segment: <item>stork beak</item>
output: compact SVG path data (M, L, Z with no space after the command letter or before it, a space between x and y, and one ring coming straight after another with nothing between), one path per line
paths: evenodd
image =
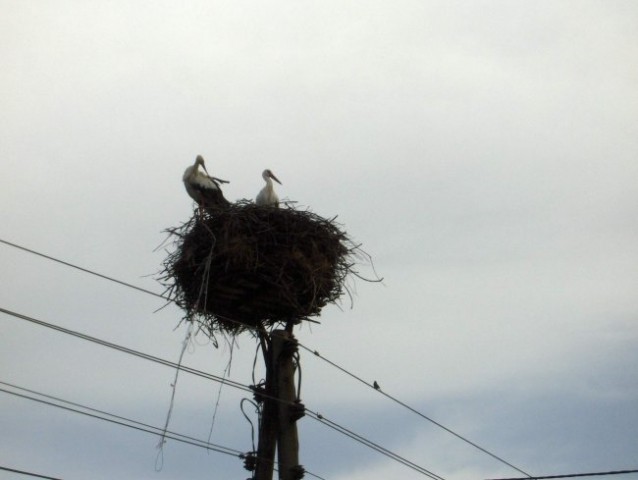
M202 160L202 162L201 165L207 176L214 181L218 181L217 182L226 184L231 182L215 177L214 177L209 174L205 165Z
M271 171L269 174L269 175L271 178L281 185L282 185L282 184Z

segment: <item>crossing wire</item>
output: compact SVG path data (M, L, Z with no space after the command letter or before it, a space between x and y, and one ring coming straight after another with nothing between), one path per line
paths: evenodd
M0 312L23 320L85 340L135 356L163 365L181 370L194 375L218 382L252 393L250 387L235 381L211 374L189 367L180 365L165 359L148 354L113 343L53 324L0 307Z
M6 393L15 396L58 408L71 412L112 423L173 440L242 459L246 458L246 454L239 450L213 443L170 431L121 416L49 395L2 381L0 383L21 391L31 393L32 395L23 394L11 391L0 387L0 392ZM304 470L306 474L320 480L326 480L326 479L308 470ZM34 394L43 398L33 397ZM59 404L61 403L66 404L67 406Z
M508 466L529 478L533 478L530 474L481 446L431 418L387 393L379 389L375 389L373 385L349 371L319 354L316 350L313 350L299 343L299 346L312 353L344 373L373 389L377 390L389 399L445 431L503 464ZM0 238L0 243L2 243L38 256L79 270L122 285L163 299L169 302L174 301L163 295L157 293L99 273L70 263L5 240Z
M157 357L109 342L40 320L0 307L0 312L26 321L64 333L129 354L190 373L210 380L226 384L232 387L253 393L255 392L247 385L198 370L180 365L161 358ZM424 468L386 449L340 425L315 412L305 409L318 419L335 430L373 449L418 472L437 480L444 480L443 478L430 472ZM260 392L260 396L279 402L294 404Z
M339 370L380 393L405 408L502 463L518 471L526 476L496 479L491 480L538 480L579 477L638 473L638 470L623 470L604 472L543 476L532 476L524 471L459 434L408 405L391 395L380 389L375 388L374 385L323 356L319 352L299 343L300 347L312 353ZM59 259L11 242L0 238L1 243L101 278L171 302L170 298L163 295L94 271ZM142 357L166 365L183 370L196 375L208 377L213 380L231 384L229 380L199 371L148 355L137 352ZM328 423L324 417L313 411L310 416L330 426L333 422ZM125 351L130 350L123 347L119 348L114 344L107 342L97 341L101 344ZM1 308L2 312L22 318L29 319ZM241 384L231 386L247 390L251 389ZM65 329L58 327L59 331L71 333ZM80 338L90 339L90 337L79 334ZM11 470L4 467L0 467L3 470ZM40 478L53 478L42 476ZM28 472L19 472L28 474Z
M163 429L141 422L121 416L73 402L54 396L43 393L0 380L0 384L10 387L17 390L44 398L56 402L65 404L71 407L83 409L91 412L98 416L107 416L125 422L137 425L142 428L156 430L156 434L161 434ZM243 452L239 450L208 442L192 437L167 430L167 434L180 437L190 441L195 442L212 450L216 449L225 450L220 452L242 457ZM4 390L7 393L11 393Z
M129 423L120 416L120 420L113 418L107 418L96 413L92 413L68 406L57 404L55 402L46 400L25 394L8 390L0 387L0 391L14 396L33 401L83 415L93 418L102 420L122 426L149 433L154 435L161 436L161 429L158 427L146 427ZM211 450L224 454L239 457L244 453L231 453L230 449L227 450L215 447L203 441L195 440L190 440L167 432L166 437L176 441Z
M306 413L312 418L324 424L350 438L404 465L409 467L418 472L429 477L434 480L445 480L444 478L420 466L368 439L359 435L352 431L328 419L320 413L306 409Z
M389 399L449 433L498 461L525 475L529 478L536 478L514 465L477 444L464 437L447 427L422 413L379 388L375 388L375 386L357 375L351 372L325 357L320 354L317 350L313 350L303 344L297 343L300 347L320 358L327 363L344 373L383 395Z

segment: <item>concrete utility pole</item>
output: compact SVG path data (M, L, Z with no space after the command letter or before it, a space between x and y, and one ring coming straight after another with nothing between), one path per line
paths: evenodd
M265 356L266 366L266 381L264 389L262 416L260 428L255 475L255 480L272 480L273 476L275 447L277 447L279 480L300 480L305 472L298 462L298 452L299 446L296 421L303 416L304 406L297 400L294 379L295 369L293 357L297 349L297 342L291 332L284 330L276 330L271 333L270 338L263 339L262 346L268 346Z

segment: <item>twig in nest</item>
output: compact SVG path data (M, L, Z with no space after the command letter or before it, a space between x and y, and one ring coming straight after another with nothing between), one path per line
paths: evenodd
M165 285L168 296L186 311L185 318L205 325L211 333L218 331L234 335L248 329L254 333L261 328L282 324L289 326L319 314L322 308L329 303L335 303L347 289L344 282L349 274L362 278L354 268L354 258L370 257L348 239L334 218L327 220L308 210L297 209L289 204L284 208L262 207L246 201L241 201L223 209L207 211L201 219L196 215L180 227L166 230L175 238L176 250L166 259L160 280Z

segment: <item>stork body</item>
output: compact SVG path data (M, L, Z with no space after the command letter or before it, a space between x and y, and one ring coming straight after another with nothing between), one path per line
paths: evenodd
M279 199L274 189L273 179L274 180L281 185L281 183L269 169L265 169L262 174L262 178L266 181L266 185L259 193L256 198L256 204L262 206L271 206L278 207L279 203Z
M208 175L202 155L198 155L194 164L186 169L183 176L183 181L187 192L191 198L196 201L200 208L217 208L227 206L231 203L224 197L220 187L220 183L227 183L229 182ZM199 166L203 168L204 172L199 170Z

